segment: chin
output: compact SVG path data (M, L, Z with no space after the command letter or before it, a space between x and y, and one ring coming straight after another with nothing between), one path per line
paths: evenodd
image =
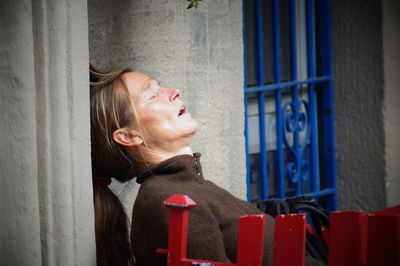
M187 137L193 137L193 135L197 132L198 128L198 124L197 121L193 120L194 121L188 122L185 126L185 130L181 131L182 133L182 135L180 136Z
M199 126L198 122L194 119L193 119L192 132L193 136L197 131Z

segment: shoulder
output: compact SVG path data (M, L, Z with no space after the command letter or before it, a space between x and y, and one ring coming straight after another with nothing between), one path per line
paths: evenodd
M183 194L187 195L192 198L194 197L197 198L193 192L197 190L193 188L193 186L188 185L162 178L163 177L153 176L141 184L134 205L133 215L139 211L143 214L143 211L156 213L160 211L165 211L164 201L170 197L175 194Z
M170 195L170 192L168 192L169 186L167 187L162 185L157 182L146 182L142 184L141 183L134 205L134 209L138 209L146 208L144 209L161 208L163 205L163 201L167 199Z

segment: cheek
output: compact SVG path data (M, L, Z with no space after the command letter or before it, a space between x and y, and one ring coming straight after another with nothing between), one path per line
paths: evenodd
M163 109L155 107L156 108L150 108L142 109L140 113L139 119L141 126L147 135L154 136L158 136L162 133L166 133L174 130L175 126L174 123L175 119L173 119L171 115Z
M158 125L159 124L172 119L171 113L167 110L161 106L151 106L146 108L142 108L140 114L139 119L143 127L153 127Z
M163 103L155 102L156 103L152 104L143 107L141 110L143 117L147 117L152 120L163 119L168 118L170 119L174 117L172 107L168 105Z

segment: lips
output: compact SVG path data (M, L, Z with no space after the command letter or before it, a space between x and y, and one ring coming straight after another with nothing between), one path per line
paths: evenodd
M180 116L186 113L186 105L183 105L179 110L178 116Z

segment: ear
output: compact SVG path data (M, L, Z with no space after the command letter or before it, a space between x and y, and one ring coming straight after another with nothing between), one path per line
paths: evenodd
M143 143L143 139L142 139L137 131L132 129L126 128L121 128L114 131L112 136L114 141L121 145L130 147L133 146L137 146L142 144Z

